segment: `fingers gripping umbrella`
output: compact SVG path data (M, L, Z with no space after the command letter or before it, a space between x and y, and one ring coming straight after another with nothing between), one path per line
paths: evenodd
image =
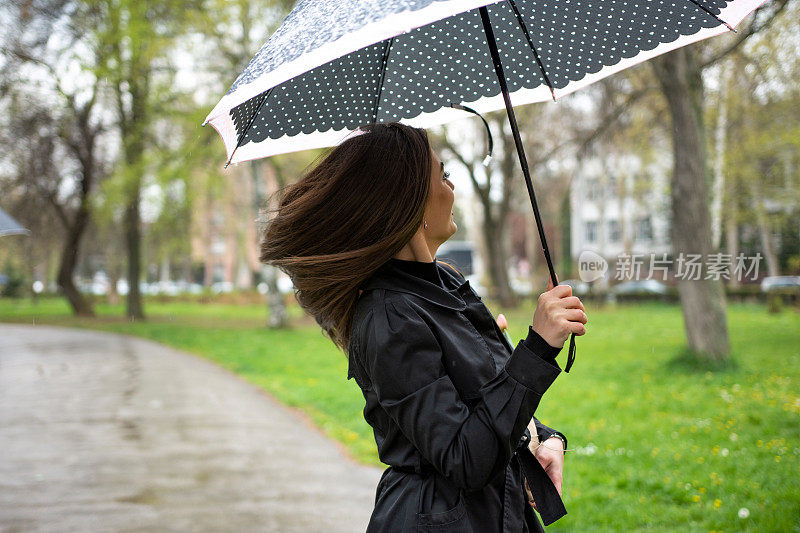
M429 127L464 117L461 110L481 113L506 108L551 279L557 283L511 101L512 94L517 105L555 99L619 71L663 53L730 30L765 0L559 0L301 0L243 71L205 120L220 133L226 148L229 164L288 152L334 145L365 123L399 121L418 127ZM572 334L565 373L574 363L575 339Z

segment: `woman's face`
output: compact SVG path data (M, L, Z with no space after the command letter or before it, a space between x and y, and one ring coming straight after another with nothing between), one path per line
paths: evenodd
M454 192L454 186L445 173L443 163L432 149L431 154L432 165L431 170L431 187L424 218L427 223L427 229L423 229L427 239L438 245L450 238L458 229L453 217Z

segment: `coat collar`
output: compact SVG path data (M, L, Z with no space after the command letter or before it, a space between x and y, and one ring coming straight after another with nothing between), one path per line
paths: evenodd
M431 303L453 310L463 311L468 306L459 295L459 288L469 284L467 280L462 280L449 268L444 266L437 261L437 268L447 290L427 280L412 275L394 266L391 261L387 261L358 287L365 291L380 288L413 294Z

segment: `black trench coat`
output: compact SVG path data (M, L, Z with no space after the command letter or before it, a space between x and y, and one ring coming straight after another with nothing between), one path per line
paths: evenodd
M542 396L561 371L554 357L559 350L548 345L537 335L540 350L527 347L532 334L514 349L505 338L492 315L464 277L437 261L437 267L447 290L397 268L388 261L359 287L365 292L357 299L350 344L348 378L355 378L365 397L364 418L373 428L381 462L389 465L379 482L368 532L451 531L478 533L540 531L544 530L532 508L526 503L520 459L531 437L527 429ZM555 432L534 418L540 441ZM566 513L550 479L545 479L560 511L554 519ZM546 477L537 460L532 458L541 476ZM524 470L529 473L531 454ZM544 506L536 499L540 513Z

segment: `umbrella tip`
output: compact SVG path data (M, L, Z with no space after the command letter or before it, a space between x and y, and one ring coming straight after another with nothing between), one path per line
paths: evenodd
M488 167L492 157L491 155L486 155L482 162L482 163L484 167Z
M726 22L723 22L727 28L731 31L735 33L738 33L736 29L734 29L731 25Z
M552 97L554 102L558 101L557 100L554 90L551 86L550 88L551 94Z

